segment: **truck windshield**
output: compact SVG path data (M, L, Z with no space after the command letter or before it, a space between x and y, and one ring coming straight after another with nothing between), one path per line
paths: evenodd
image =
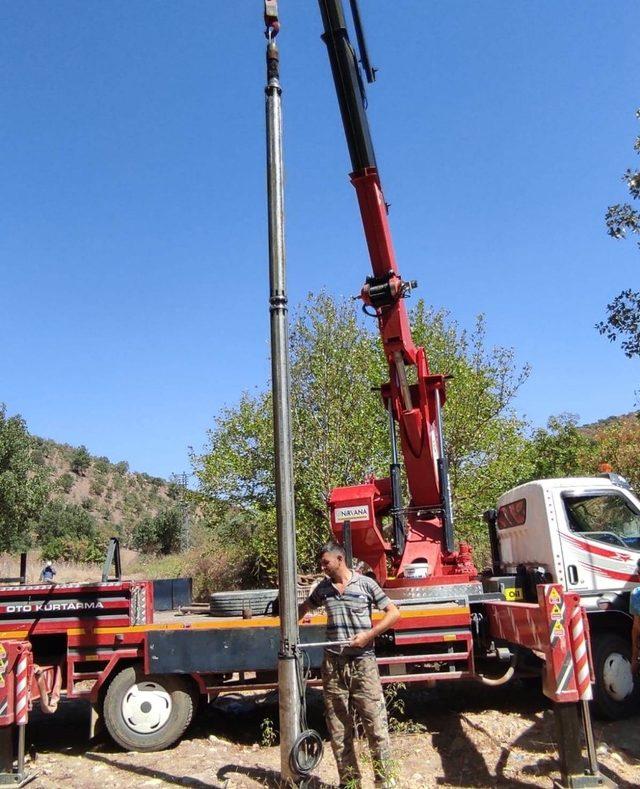
M640 550L640 515L623 496L614 494L593 494L581 496L565 496L564 500L571 529L577 532L588 533L590 538L603 542L620 545L636 550Z

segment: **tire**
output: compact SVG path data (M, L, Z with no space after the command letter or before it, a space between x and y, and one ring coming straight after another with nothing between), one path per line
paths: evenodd
M595 717L607 720L619 720L637 713L640 706L640 683L632 677L630 660L631 652L630 638L626 638L616 632L594 632L592 636L592 647L595 677L594 695L592 706Z
M210 596L210 615L219 617L228 616L240 617L245 609L251 608L253 615L263 615L270 611L274 601L278 595L278 589L257 589L215 593Z
M177 675L145 675L140 667L131 666L121 670L110 683L105 696L103 708L104 723L113 740L125 750L147 752L163 750L176 742L184 733L191 721L195 711L197 696L186 679Z

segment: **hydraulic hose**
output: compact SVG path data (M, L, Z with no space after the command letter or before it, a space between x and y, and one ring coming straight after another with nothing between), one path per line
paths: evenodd
M517 661L517 655L512 654L509 666L506 671L502 676L495 678L489 678L482 674L477 674L476 679L484 685L493 687L505 684L511 680L514 675Z

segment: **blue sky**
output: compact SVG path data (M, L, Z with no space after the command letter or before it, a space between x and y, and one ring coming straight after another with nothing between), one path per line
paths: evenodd
M261 1L24 0L0 4L0 173L0 326L3 354L0 376L0 401L24 416L32 432L131 463L133 469L163 475L189 469L187 446L201 447L220 407L234 403L242 390L265 386L269 368L264 156L264 46ZM640 12L637 2L454 2L360 0L373 61L380 68L378 82L369 91L369 114L401 272L420 281L419 295L470 328L477 313L485 312L490 343L515 347L518 360L534 369L515 406L536 425L565 410L589 421L633 409L639 367L593 330L606 305L623 287L636 287L640 253L634 241L613 242L603 228L605 206L624 198L623 171L634 164ZM338 297L358 292L369 265L348 173L349 164L314 0L280 0L284 98L289 297L293 306L322 287Z

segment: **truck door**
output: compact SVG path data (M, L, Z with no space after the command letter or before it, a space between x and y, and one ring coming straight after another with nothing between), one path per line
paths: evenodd
M640 507L624 490L594 490L563 492L561 496L563 517L557 519L567 588L577 590L618 590L635 586L640 580Z

